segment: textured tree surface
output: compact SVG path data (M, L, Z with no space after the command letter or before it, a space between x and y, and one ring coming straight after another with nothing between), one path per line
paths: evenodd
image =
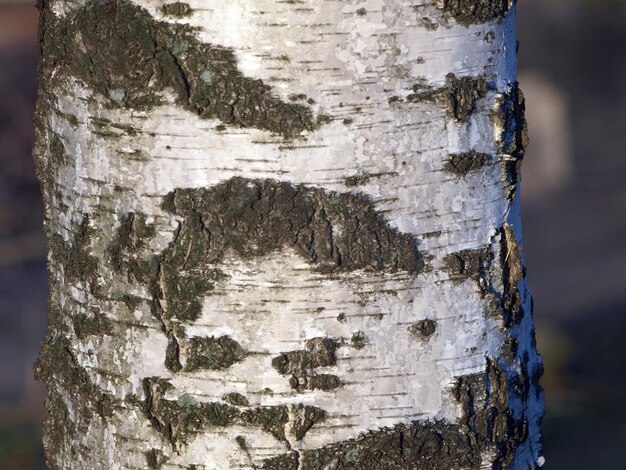
M34 372L48 387L44 440L49 467L80 469L397 469L534 468L541 466L542 366L535 349L532 314L520 244L519 170L526 143L523 96L516 83L514 6L508 1L299 0L197 0L187 3L158 0L41 0L41 76L35 156L45 197L51 293L49 331Z

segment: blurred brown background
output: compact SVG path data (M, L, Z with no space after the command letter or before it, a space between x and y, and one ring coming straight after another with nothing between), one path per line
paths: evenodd
M546 389L545 448L548 469L626 469L626 407L622 398L626 387L626 1L622 0L519 0L520 79L527 98L531 140L523 171L524 250L534 298L539 347L547 367L543 383ZM32 116L36 93L36 9L26 1L0 0L0 470L45 469L39 437L39 423L43 410L43 387L33 381L31 368L46 327L46 294L45 252L40 196L30 152L33 144Z

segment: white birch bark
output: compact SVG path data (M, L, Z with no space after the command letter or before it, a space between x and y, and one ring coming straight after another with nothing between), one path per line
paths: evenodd
M36 371L50 389L45 451L51 468L191 468L214 469L289 468L534 468L543 464L539 425L543 407L538 379L541 367L534 345L531 305L519 250L521 231L515 164L524 151L509 146L510 134L521 133L520 113L508 117L502 109L516 100L516 52L514 7L489 19L465 17L448 4L416 0L192 0L167 10L162 0L134 0L130 3L53 0L44 3L44 55L36 153L46 200L46 225L50 241L51 325ZM421 262L420 269L367 267L320 269L315 258L288 244L248 257L227 243L211 290L199 294L200 314L186 321L177 311L161 273L155 291L128 270L113 266L111 254L125 232L123 257L127 265L161 257L190 229L188 214L163 205L169 194L191 189L210 192L236 181L242 188L266 183L272 192L283 183L348 206L359 194L380 217L389 234L415 239ZM243 76L262 80L281 102L311 110L312 125L292 133L197 114L181 103L176 90L145 81L161 98L159 105L132 105L129 90L111 85L107 94L74 68L74 62L45 41L66 41L75 56L92 54L86 33L66 36L54 25L77 24L82 11L112 5L131 8L166 32L177 24L192 25L195 41L231 52ZM423 454L420 439L408 440L415 448L371 451L357 445L369 431L382 440L400 426L431 430L439 447ZM331 340L330 359L285 374L272 360L298 350L306 356L323 339ZM230 359L220 356L229 345L216 346L223 368L206 363L217 359L204 350L204 367L192 367L195 338L233 340ZM483 388L472 398L478 418L496 408L492 433L475 428L462 392L466 378L476 378ZM472 77L467 103L454 115L454 88L462 77ZM480 441L458 443L462 456L453 456L444 426ZM331 240L342 238L344 227L330 216ZM217 403L224 419L196 418ZM199 79L211 86L219 70L208 67ZM472 165L454 171L451 154ZM100 16L114 31L123 19ZM176 61L198 46L185 42ZM172 343L178 347L173 364L166 361ZM180 277L197 275L182 262ZM131 45L119 55L136 61ZM202 230L212 222L200 208ZM193 258L198 248L189 241L186 255ZM494 370L505 380L496 387ZM314 385L323 375L330 383Z

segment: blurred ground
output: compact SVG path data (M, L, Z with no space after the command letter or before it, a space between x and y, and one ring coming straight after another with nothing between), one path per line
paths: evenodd
M622 0L519 0L520 78L528 100L531 142L523 170L524 249L535 305L539 349L546 363L546 375L542 381L546 389L545 448L548 469L626 470L626 408L620 404L626 383L626 124L626 3ZM16 6L0 0L0 326L0 470L44 469L38 425L43 409L43 388L32 380L32 364L46 328L46 273L40 195L30 154L33 141L31 121L36 91L36 12L31 6Z

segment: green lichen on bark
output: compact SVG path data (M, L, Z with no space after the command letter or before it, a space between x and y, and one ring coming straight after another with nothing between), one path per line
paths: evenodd
M412 88L412 92L406 98L406 102L411 103L416 103L428 101L438 103L445 107L447 114L455 120L461 122L466 121L475 109L477 101L485 96L489 88L489 84L481 77L458 77L451 73L446 76L444 87L435 88L423 83L417 83ZM389 99L389 104L399 103L403 101L399 98L395 96Z
M320 125L310 108L302 104L283 101L272 93L271 88L260 80L244 76L238 69L235 55L230 49L200 42L192 27L158 21L144 9L127 0L92 0L68 13L64 18L60 19L44 10L46 24L43 55L65 75L76 77L102 96L110 107L149 108L162 103L164 90L172 90L177 104L203 118L218 119L227 125L265 130L291 139L306 131L312 131ZM186 12L182 2L163 6L168 15Z
M443 0L442 10L451 16L460 24L467 26L475 24L481 24L490 21L495 21L503 19L511 7L512 0Z
M184 370L188 371L201 370L218 370L227 368L238 362L242 361L247 355L246 351L234 340L228 336L223 336L219 337L191 337L190 344L187 349L187 359L185 365Z
M336 388L341 384L337 376L329 374L318 374L315 369L321 367L328 367L336 365L336 351L338 344L334 339L330 338L319 337L310 339L305 342L305 349L285 352L277 356L272 359L272 366L282 375L290 377L289 381L292 388L298 391L319 389L328 390Z
M303 439L309 429L326 418L326 413L318 407L302 404L250 407L242 407L220 402L197 402L180 404L180 400L172 400L163 397L171 388L170 384L162 379L148 378L143 380L144 393L146 397L142 404L143 411L155 428L175 447L181 444L187 444L197 432L238 425L256 427L270 434L279 440L288 444L290 434L298 440Z
M417 421L367 432L356 438L324 446L317 449L307 449L284 454L265 460L261 468L265 470L319 470L331 468L343 469L394 470L448 470L454 468L478 468L482 463L482 457L488 453L492 458L493 468L504 468L511 463L516 448L528 439L526 418L516 418L510 409L510 397L519 398L521 392L511 385L520 380L518 376L507 377L502 367L489 358L484 373L460 377L452 388L451 395L462 407L461 417L457 423L448 423L441 421Z
M472 151L461 153L451 154L448 159L444 163L443 170L458 176L464 176L485 166L490 160L490 156L487 154L478 152L471 150Z

